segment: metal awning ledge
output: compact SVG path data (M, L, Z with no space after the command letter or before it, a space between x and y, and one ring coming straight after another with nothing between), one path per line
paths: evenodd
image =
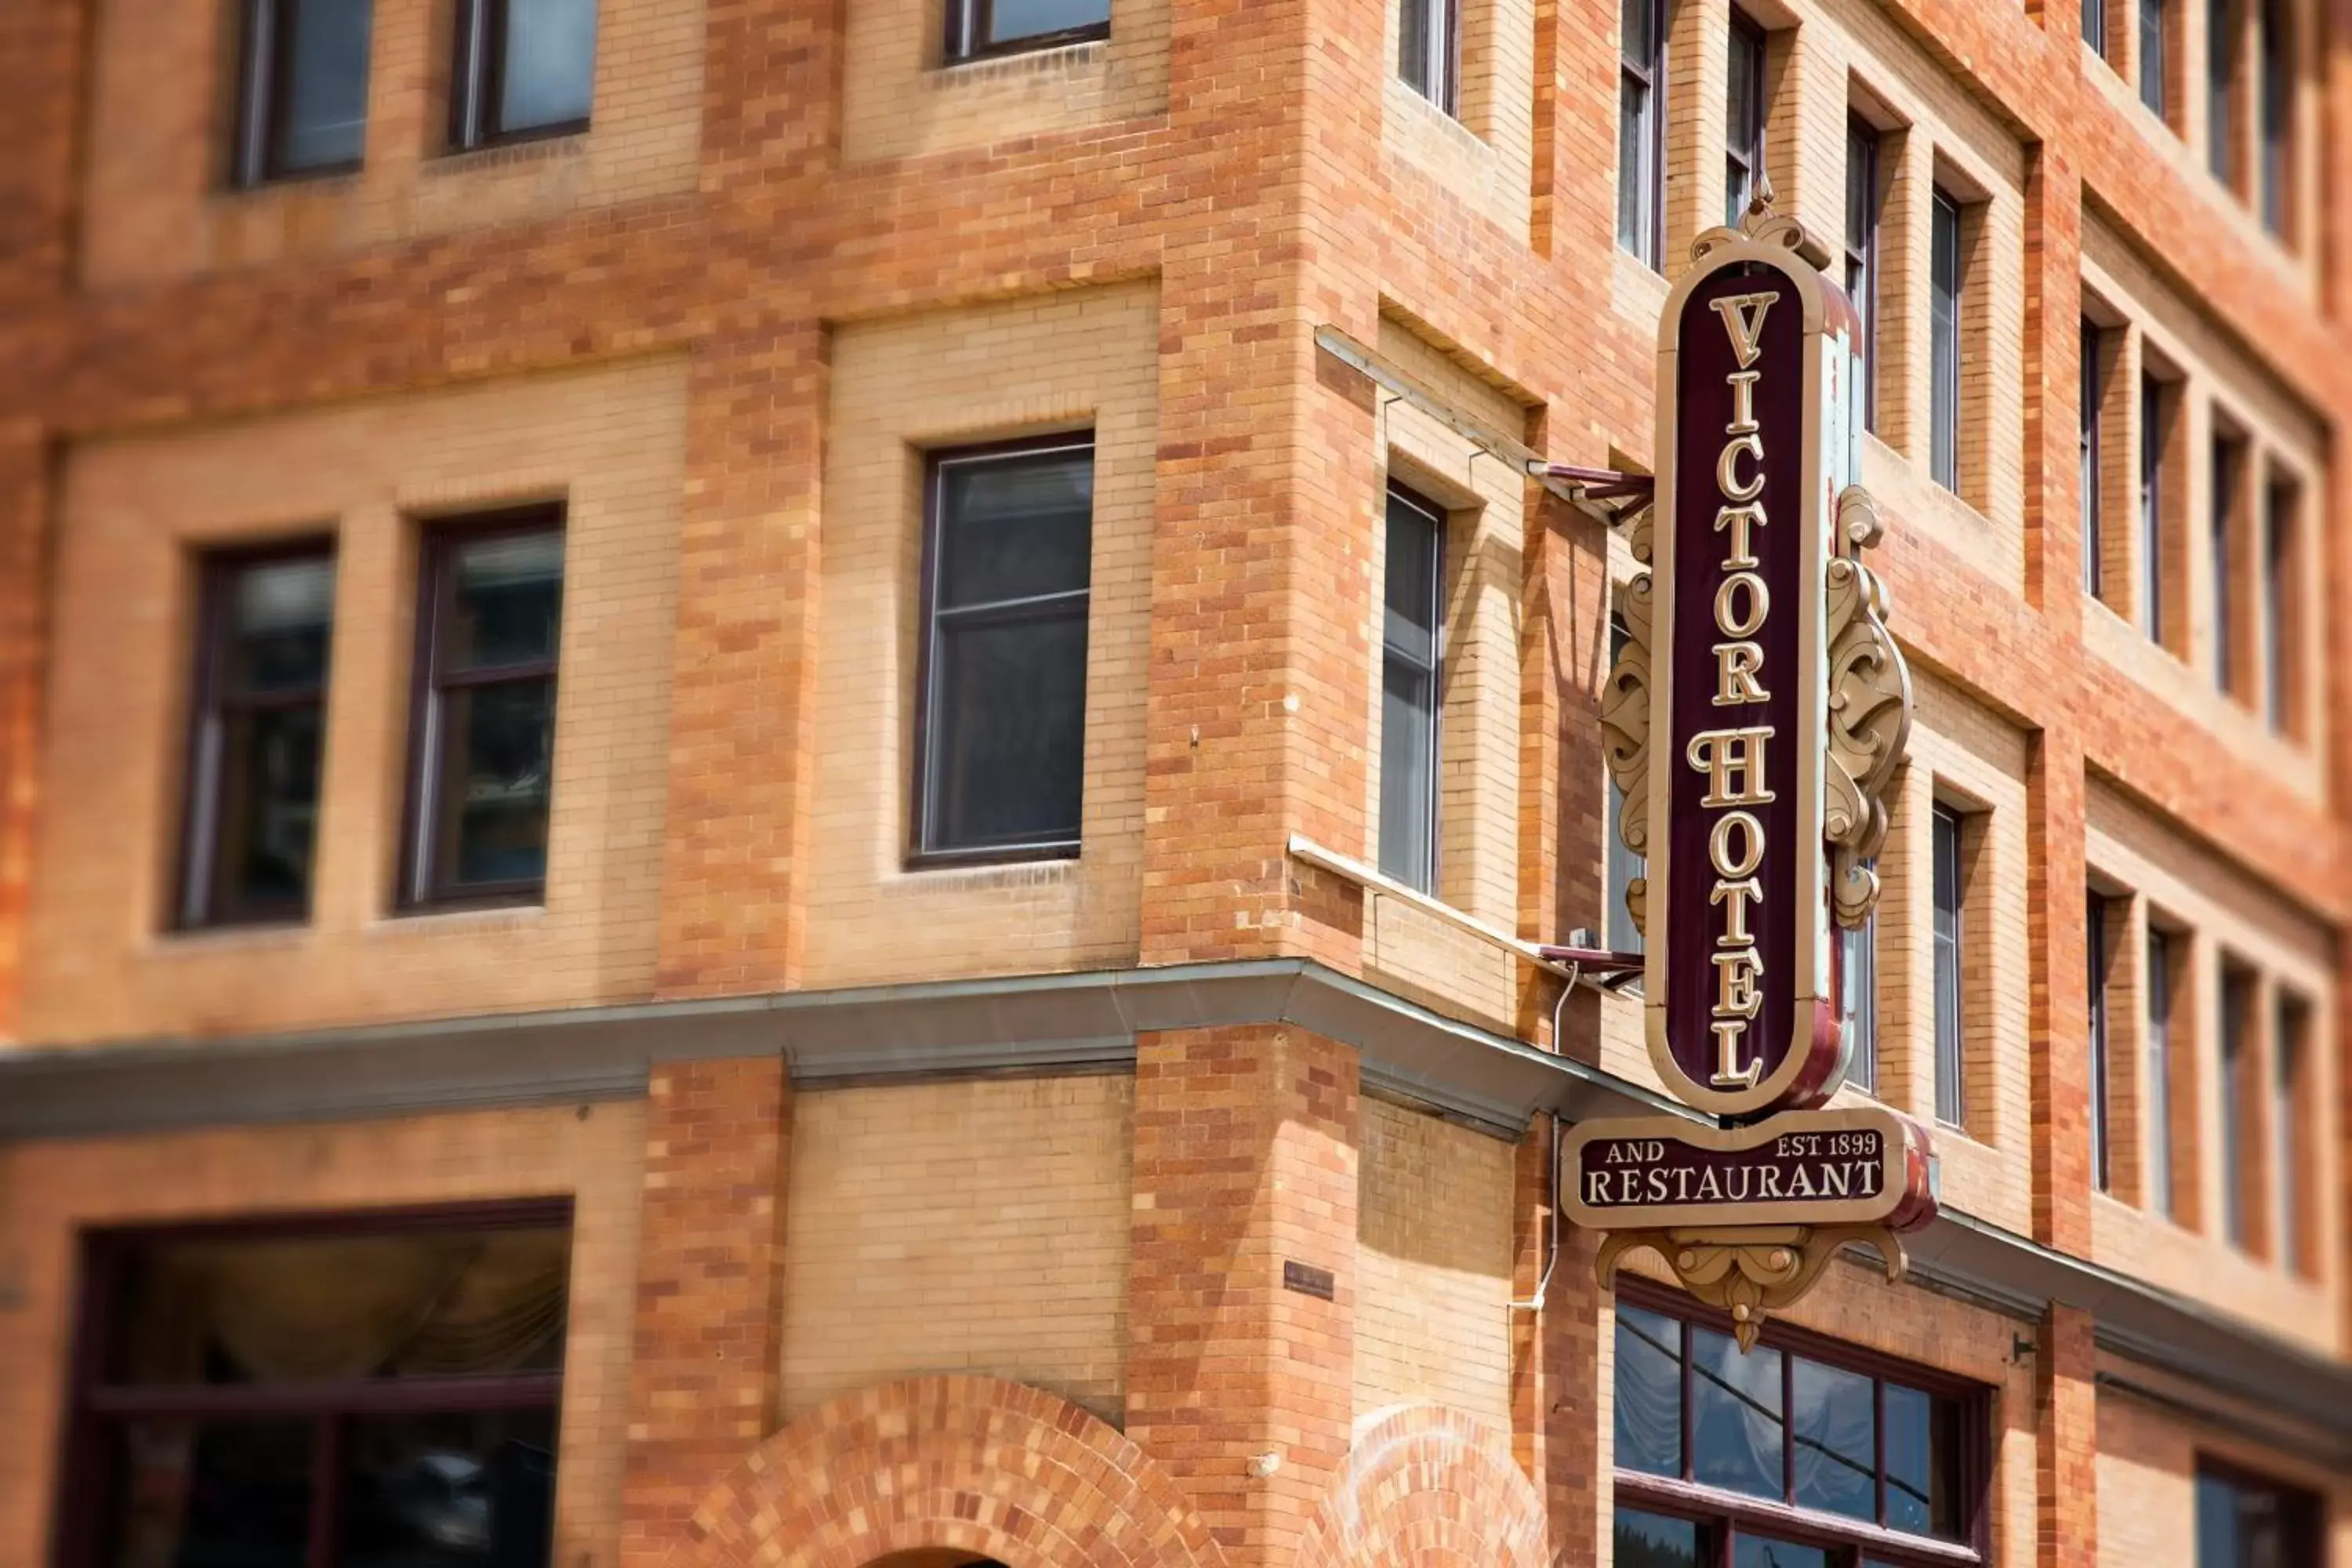
M1121 1070L1133 1064L1138 1034L1178 1028L1287 1022L1357 1048L1367 1089L1411 1100L1498 1138L1517 1139L1538 1110L1577 1121L1615 1114L1696 1114L1642 1086L1415 1004L1307 959L1264 960L788 993L745 998L565 1010L261 1037L0 1052L0 1141L116 1135L195 1126L303 1121L637 1097L658 1061L782 1056L803 1086L990 1072ZM1918 1280L2032 1319L2057 1301L2092 1313L2101 1347L2262 1405L2321 1433L2352 1463L2352 1368L2183 1298L1947 1207L1934 1226L1906 1239Z

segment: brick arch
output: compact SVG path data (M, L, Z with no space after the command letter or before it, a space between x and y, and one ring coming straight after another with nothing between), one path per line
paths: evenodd
M1377 1411L1361 1421L1348 1463L1331 1483L1298 1547L1296 1568L1547 1568L1549 1552L1542 1500L1511 1458L1507 1436L1460 1411L1427 1403Z
M1221 1552L1192 1503L1163 1469L1117 1430L1063 1397L986 1376L925 1376L880 1384L844 1395L802 1415L755 1448L708 1492L667 1558L675 1568L855 1568L898 1553L942 1548L998 1560L1012 1568L1223 1568Z

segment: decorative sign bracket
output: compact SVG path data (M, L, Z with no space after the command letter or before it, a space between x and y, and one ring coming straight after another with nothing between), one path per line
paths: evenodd
M1873 1246L1885 1260L1887 1282L1899 1282L1908 1266L1900 1239L1885 1225L1746 1226L1713 1229L1626 1230L1611 1233L1598 1249L1594 1269L1601 1289L1612 1289L1619 1258L1625 1253L1646 1246L1663 1257L1683 1287L1697 1299L1727 1312L1733 1321L1733 1333L1743 1352L1753 1349L1769 1314L1789 1306L1809 1292L1833 1256L1849 1244Z

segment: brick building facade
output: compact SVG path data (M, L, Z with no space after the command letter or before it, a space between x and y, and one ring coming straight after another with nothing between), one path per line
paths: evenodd
M2352 1096L2339 971L2352 889L2346 814L2341 422L2352 410L2344 6L2318 0L17 0L0 15L0 1559L21 1564L1146 1565L2352 1563ZM1764 177L1828 247L1871 328L1871 487L1918 712L1849 1009L1867 1095L1937 1123L1944 1210L1899 1286L1850 1258L1748 1359L1644 1257L1600 1291L1589 1237L1551 1222L1554 1128L1656 1101L1637 1005L1529 961L1526 942L1626 938L1596 715L1630 549L1606 509L1526 459L1639 473L1650 460L1656 319L1691 245Z

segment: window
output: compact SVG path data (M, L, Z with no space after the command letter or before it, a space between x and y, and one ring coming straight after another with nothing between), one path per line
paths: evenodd
M2288 236L2293 207L2294 84L2294 46L2291 21L2283 0L2260 0L2259 31L2262 150L2259 168L2261 213L2268 230L2283 237Z
M561 510L538 508L438 527L426 538L421 593L412 742L415 759L404 903L415 906L457 901L531 901L542 897L547 871L564 550Z
M1450 115L1458 114L1459 63L1459 0L1400 0L1399 75L1405 83Z
M2095 51L2104 57L2106 51L2105 35L2106 29L2106 16L2105 0L2082 0L2081 16L2081 36Z
M1607 945L1612 952L1640 953L1645 950L1643 935L1634 923L1629 902L1632 883L1646 876L1646 860L1626 847L1617 827L1627 799L1612 773L1607 780L1607 815L1605 823L1607 899L1603 913ZM1630 639L1630 631L1622 616L1612 613L1610 657L1612 668Z
M1959 445L1962 392L1961 300L1965 285L1959 205L1939 188L1932 196L1930 325L1931 329L1931 474L1936 482L1956 492L1959 487Z
M570 1262L569 1204L480 1205L457 1211L94 1234L85 1246L83 1342L77 1355L61 1561L118 1568L159 1562L329 1568L355 1563L548 1565L550 1561Z
M950 0L947 58L950 63L993 55L1052 47L1108 37L1109 29L1110 0Z
M460 150L529 137L566 133L585 129L591 114L597 18L595 0L457 0L452 79L450 143Z
M1875 430L1878 310L1879 153L1880 133L1864 121L1848 118L1845 208L1845 288L1861 321L1863 336L1864 426Z
M2174 1212L2171 1111L2173 1001L2172 940L2168 933L2150 924L2146 942L2147 1058L2144 1096L2148 1164L2146 1189L2150 1208L2157 1213L2169 1217Z
M1877 1091L1878 1018L1876 1008L1876 933L1874 910L1861 927L1838 929L1842 1022L1849 1049L1848 1081L1871 1093ZM1875 870L1875 860L1865 863L1867 868Z
M2162 505L2163 467L2168 437L2168 402L2162 382L2143 374L2139 402L2141 433L2139 515L2140 613L2142 625L2149 639L2162 643L2165 638Z
M1978 1544L1987 1460L1982 1394L1939 1374L1901 1367L1774 1324L1756 1349L1742 1355L1723 1321L1658 1291L1628 1285L1616 1305L1614 1430L1615 1562L1629 1568L1664 1564L1846 1565L1857 1556L1883 1564L1948 1561L1949 1543Z
M2291 590L2298 494L2293 480L2274 479L2265 487L2261 589L2262 611L2263 710L2271 729L2283 733L2292 731L2296 620Z
M2110 1046L2107 989L2107 900L2095 891L2086 896L2085 944L2087 965L2089 1085L2089 1118L2095 1183L2098 1191L2112 1191Z
M1654 268L1662 268L1663 120L1665 29L1664 0L1622 0L1621 16L1620 155L1617 222L1618 243Z
M2139 97L2144 105L2161 118L2168 117L2167 77L2168 67L2167 46L2169 0L2138 0Z
M1963 825L1958 813L1937 804L1931 817L1936 1086L1936 1112L1938 1121L1956 1127L1966 1125L1962 1004L1963 870L1961 857Z
M2321 1556L2319 1499L2312 1494L2200 1460L2196 1487L2197 1568L2317 1568Z
M1434 890L1436 868L1437 736L1441 701L1443 510L1399 486L1391 486L1388 493L1383 628L1383 692L1380 796L1381 868L1384 873L1425 893Z
M308 915L319 812L324 708L335 575L331 550L323 542L274 552L223 554L203 564L188 766L179 923L185 928L304 919Z
M2212 601L2211 606L2215 685L2225 693L2235 691L2238 682L2235 552L2232 548L2235 508L2244 444L2237 437L2217 433L2212 443L2210 542Z
M2103 572L2101 530L2102 501L2100 476L2102 451L2100 431L2105 380L2104 333L2097 324L2086 319L2081 323L2080 395L2079 401L2081 566L2084 593L2095 598L2102 593Z
M930 463L917 773L916 856L1003 859L1073 857L1079 851L1083 790L1094 452L1090 438L1064 437L1004 447L940 454Z
M2246 1079L2252 1066L2247 1037L2251 1017L2252 976L2233 965L2224 965L2221 986L2220 1035L2221 1158L2223 1179L2223 1231L2228 1242L2243 1249L2249 1243L2249 1205L2245 1165L2249 1151L2244 1123L2251 1108Z
M2270 1121L2273 1141L2272 1162L2276 1189L2278 1256L2283 1266L2294 1273L2307 1273L2312 1260L2306 1255L2304 1220L2307 1206L2305 1196L2305 1174L2301 1136L2311 1015L2310 1005L2297 996L2281 995L2277 1012Z
M361 165L366 124L372 0L245 0L239 101L233 173L236 184L248 186L288 177L345 172Z
M2235 185L2238 104L2237 92L2241 30L2236 8L2231 0L2207 0L2207 120L2209 166L2212 175L2226 185Z
M1762 29L1736 10L1731 16L1728 41L1726 138L1727 153L1726 225L1737 226L1748 209L1764 163L1766 110L1764 77L1767 39Z

